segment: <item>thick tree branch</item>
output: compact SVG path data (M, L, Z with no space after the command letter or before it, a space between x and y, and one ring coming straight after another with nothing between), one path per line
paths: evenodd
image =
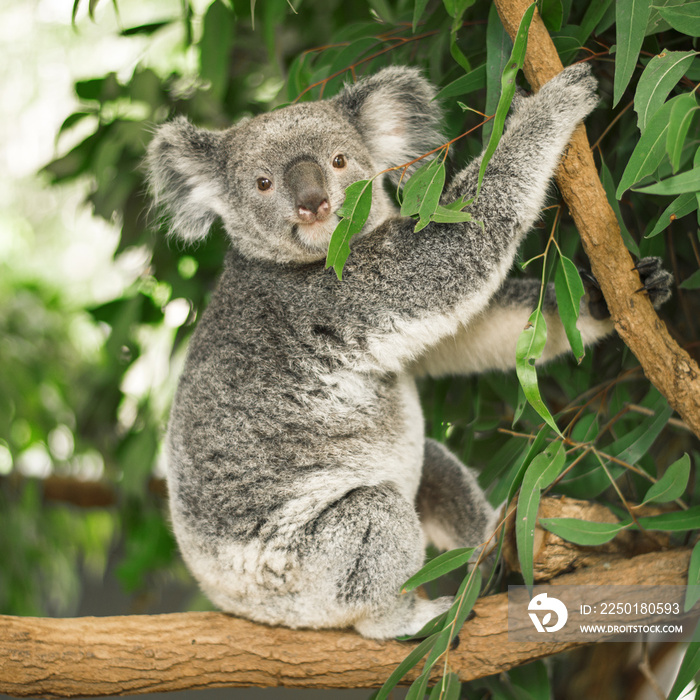
M590 260L592 269L601 287L619 335L637 358L645 374L698 437L700 437L700 370L697 364L671 337L665 325L659 318L646 295L637 293L642 284L633 266L633 261L622 239L616 217L608 202L597 172L584 127L580 126L575 133L559 168L556 181L580 234L584 249ZM562 70L562 64L542 19L536 10L530 29L524 71L529 84L536 90ZM531 0L494 0L505 29L513 37Z
M276 686L314 688L366 688L380 686L413 646L409 643L370 641L350 631L310 631L267 627L219 613L185 613L169 615L63 619L27 618L0 616L0 692L18 697L39 696L50 697L99 696L218 687ZM503 593L478 600L472 617L461 630L459 647L450 653L449 665L464 680L479 678L580 645L576 643L513 643L508 640L507 594ZM616 551L609 562L599 558L594 566L556 577L551 584L607 584L685 585L691 550L678 549L648 553L624 560ZM547 543L537 559L546 558Z

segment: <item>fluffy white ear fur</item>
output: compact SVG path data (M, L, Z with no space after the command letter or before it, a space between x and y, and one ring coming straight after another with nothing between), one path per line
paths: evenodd
M338 107L345 112L362 136L380 170L404 164L433 149L443 142L439 129L442 111L434 100L435 90L417 69L405 67L389 67L348 87L334 99Z
M171 234L178 236L187 242L193 242L205 238L216 217L222 215L224 198L222 188L224 164L220 160L222 134L196 128L182 116L159 127L148 148L146 161L149 174L149 180L155 204L161 207L168 218Z

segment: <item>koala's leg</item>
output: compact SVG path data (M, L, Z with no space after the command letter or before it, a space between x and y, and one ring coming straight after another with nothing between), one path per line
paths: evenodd
M313 553L307 562L307 572L314 577L308 584L321 590L327 581L333 582L335 601L328 615L333 617L324 626L335 626L337 619L353 625L362 636L381 639L416 633L430 620L450 607L451 598L432 600L420 599L414 591L400 596L401 585L420 568L424 559L424 541L415 507L402 496L393 484L384 483L374 486L354 489L322 512L307 528Z
M515 367L516 347L517 341L539 299L541 284L537 279L508 279L486 309L469 324L461 326L456 334L443 339L416 361L412 369L414 375L428 375L436 377L454 374L469 374L493 370L509 370ZM578 325L585 346L593 344L613 332L614 326L607 313L601 313L601 296L592 277L582 275L587 292L581 302ZM538 364L545 363L563 354L570 352L571 348L558 312L554 284L549 284L545 292L543 310L547 328L547 343Z
M482 545L491 535L497 526L500 515L487 501L472 472L466 467L443 445L428 438L425 443L423 470L416 503L423 528L427 536L434 545L445 550L461 547L472 547Z

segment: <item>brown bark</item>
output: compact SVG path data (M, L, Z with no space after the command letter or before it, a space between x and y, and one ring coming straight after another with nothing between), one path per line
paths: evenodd
M350 631L316 631L266 627L221 613L185 613L168 615L57 619L0 616L0 693L23 697L40 695L45 697L98 696L217 687L270 686L317 688L366 688L380 686L413 646L409 643L369 641ZM449 665L464 680L479 678L580 645L576 643L513 643L508 640L507 594L502 593L477 600L474 617L462 628L459 647L449 655ZM618 584L685 585L690 551L679 549L645 554L615 562L614 566L602 564L557 577L551 584ZM415 669L407 678L415 678Z
M646 375L696 435L700 438L700 370L697 364L671 337L665 325L659 318L646 295L637 293L642 284L633 266L633 261L622 239L616 217L608 202L597 172L584 126L580 126L575 133L561 162L556 181L580 234L584 249L590 260L592 270L600 285L620 337L636 356ZM529 33L524 73L532 88L536 90L562 70L562 65L553 43L539 14L536 10ZM513 37L531 0L494 0L505 29Z
M539 518L572 518L594 522L615 523L620 519L608 508L600 504L561 496L543 498L538 509L538 521L535 527L533 569L535 582L546 582L563 573L604 564L608 566L619 560L668 547L671 539L665 533L624 530L619 533L608 543L595 547L579 546L568 542L539 526ZM515 534L515 508L511 507L507 522L503 551L504 559L511 570L520 571ZM654 506L634 510L637 517L644 517L659 514L664 509Z

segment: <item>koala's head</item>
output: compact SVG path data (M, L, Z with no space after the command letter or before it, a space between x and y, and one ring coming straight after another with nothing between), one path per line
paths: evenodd
M408 162L439 145L439 109L433 100L434 90L415 68L391 67L348 87L331 100L298 104L248 119L220 133L197 128L181 117L160 127L149 147L147 161L151 186L157 203L162 204L169 218L172 233L190 242L205 238L216 216L220 217L234 245L246 256L280 262L306 262L324 259L332 232L340 219L336 213L344 201L345 188L357 180L370 178L385 169ZM372 230L392 213L390 199L379 182L375 181L372 210L361 236Z

